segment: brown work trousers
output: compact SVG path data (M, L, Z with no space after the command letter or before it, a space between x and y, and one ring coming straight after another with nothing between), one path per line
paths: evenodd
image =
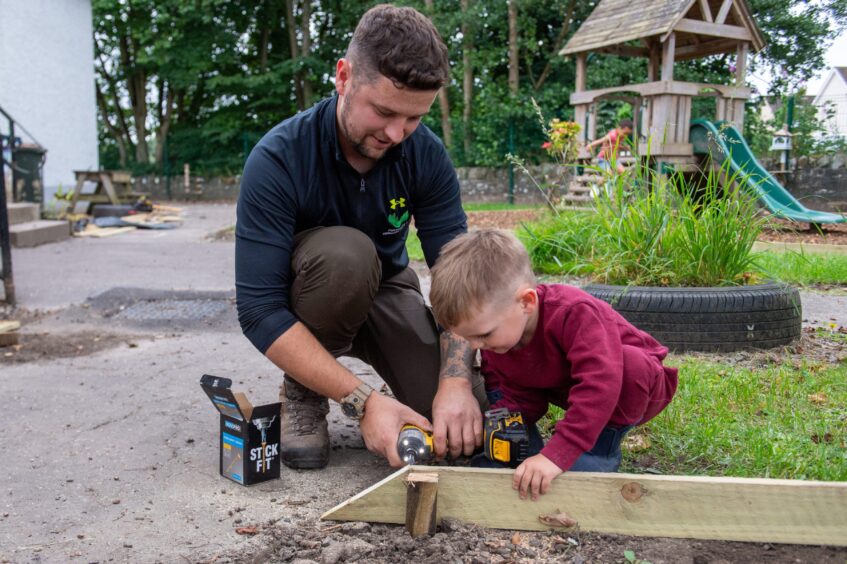
M313 228L296 235L291 267L292 279L290 305L296 316L334 357L351 356L370 364L390 388L396 398L416 411L431 419L432 402L438 387L440 364L439 334L433 316L422 295L417 275L410 267L386 280L381 279L381 264L373 242L362 232L350 227L337 226ZM477 374L473 383L474 394L483 406L487 405L482 379Z

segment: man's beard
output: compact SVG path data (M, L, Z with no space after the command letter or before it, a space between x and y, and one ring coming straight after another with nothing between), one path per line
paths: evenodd
M353 97L356 92L354 88L346 97L342 108L339 122L341 133L359 155L367 159L376 160L382 158L388 149L381 150L372 148L365 145L364 141L368 135L361 136L357 139L354 135L351 125L351 110Z

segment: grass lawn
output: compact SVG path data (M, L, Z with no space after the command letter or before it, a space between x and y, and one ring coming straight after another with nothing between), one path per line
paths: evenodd
M763 274L772 279L782 281L790 284L806 286L821 284L847 284L847 255L802 253L792 252L761 252L755 262Z
M847 479L847 364L800 360L776 361L761 367L745 367L729 362L711 361L704 355L671 357L667 364L680 367L679 387L675 398L665 411L644 426L631 432L624 445L624 461L620 471L642 472L651 471L668 474L777 478L840 481ZM564 412L552 405L550 411L538 425L548 432ZM847 344L842 334L831 336L832 343Z

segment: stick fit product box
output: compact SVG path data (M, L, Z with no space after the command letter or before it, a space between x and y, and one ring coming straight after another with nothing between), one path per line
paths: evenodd
M220 474L244 486L280 478L280 458L279 454L280 432L280 402L259 406L252 406L243 393L231 391L231 379L203 374L200 384L220 414Z

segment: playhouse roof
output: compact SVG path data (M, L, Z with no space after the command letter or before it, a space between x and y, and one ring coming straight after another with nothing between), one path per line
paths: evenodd
M649 49L645 46L656 39L663 43L672 32L676 32L677 59L696 58L719 53L735 52L738 41L749 41L756 52L766 46L763 36L752 16L745 0L601 0L594 10L560 52L561 56L583 52L597 51L630 56L649 56ZM623 45L638 40L638 45Z

